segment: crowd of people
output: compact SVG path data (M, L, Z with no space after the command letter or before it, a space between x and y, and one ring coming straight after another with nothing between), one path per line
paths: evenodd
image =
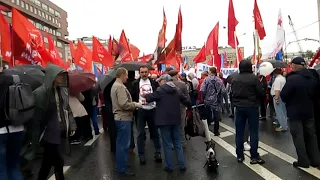
M139 69L139 78L135 79L135 72L120 68L116 69L116 78L112 81L98 94L94 88L77 94L68 93L68 74L56 65L49 65L45 70L45 82L33 92L35 97L35 114L33 119L23 126L14 126L7 120L6 109L8 88L14 83L12 77L4 74L0 68L0 180L21 180L32 174L32 161L38 157L42 157L42 164L38 174L38 180L47 180L52 166L57 180L63 180L64 155L71 153L70 146L79 144L83 141L87 141L99 134L98 119L98 105L100 100L103 129L109 133L111 152L115 153L116 159L116 170L119 175L126 176L135 176L134 172L128 170L128 156L130 151L136 151L141 165L147 164L149 160L145 157L146 125L154 145L154 160L160 164L164 158L164 170L169 173L174 172L173 150L175 151L180 172L186 171L186 165L184 159L184 153L187 144L185 131L186 115L187 109L198 108L202 119L206 119L209 125L213 125L213 132L215 136L219 136L219 123L226 115L235 120L236 134L236 148L237 160L240 164L245 160L244 151L250 151L251 157L250 164L264 164L265 162L259 155L258 151L259 133L259 122L272 118L276 133L290 131L299 158L292 166L307 168L311 166L320 167L320 114L317 110L320 106L320 82L318 73L314 70L306 68L306 63L302 57L296 57L291 61L292 71L288 74L277 68L268 77L254 74L251 62L246 60L240 62L239 71L230 75L226 78L214 67L202 73L199 79L192 73L181 73L169 67L162 76L150 75L148 66L142 65ZM28 149L24 153L21 149ZM267 111L270 115L267 119Z

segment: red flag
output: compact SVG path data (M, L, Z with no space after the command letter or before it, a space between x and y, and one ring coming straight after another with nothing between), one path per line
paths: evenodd
M175 51L180 54L182 53L182 26L183 28L182 19L181 7L179 7L178 18L178 22L176 26L175 41L176 41L175 44Z
M140 51L137 47L132 44L130 44L129 47L130 47L130 51L132 55L133 60L137 60L139 56L140 52Z
M108 51L111 55L112 54L113 46L113 40L111 36L112 35L109 35L108 46Z
M92 72L92 53L88 47L86 46L79 40L78 42L76 55L75 58L74 63L82 68L87 71Z
M255 29L257 30L260 40L263 40L266 35L266 33L264 27L264 26L260 12L257 2L257 0L255 0L254 3L253 16L254 14Z
M63 61L63 60L54 44L54 43L49 33L47 31L46 34L48 41L48 51L43 47L42 47L39 49L38 49L40 56L41 54L42 59L46 59L47 61L57 65L66 70L69 68L69 64ZM49 56L48 58L48 54L52 57L50 58Z
M10 27L3 14L1 12L0 17L0 26L1 44L1 54L4 60L8 62L9 64L13 65L12 62L11 53L12 55L11 46L11 36Z
M125 34L124 30L122 30L121 35L119 41L120 50L121 62L129 62L133 61L133 58L131 56L130 47Z
M228 63L227 59L228 61L227 53L228 52L224 51L224 62L223 60L224 64L223 67L226 68L228 67Z
M233 5L233 1L231 0L229 0L229 4L228 17L228 45L232 47L232 48L236 48L236 44L237 46L239 43L237 37L235 40L236 25L237 27L238 22L235 16L234 8Z
M41 32L26 18L22 15L14 8L12 10L12 15L13 43L13 55L15 60L15 64L36 64L40 65L45 66L46 62L42 60L37 50L38 49L42 47L44 47L43 38Z
M206 59L206 51L205 46L203 46L198 53L194 58L194 60L193 58L194 63L200 63L205 61Z
M210 58L207 62L207 63L209 66L213 66L214 56L212 55L210 55Z
M92 60L96 62L100 63L104 66L108 67L112 67L114 65L114 61L111 54L109 53L99 41L96 37L93 36L92 39L93 39L92 52Z
M243 55L241 50L239 47L237 49L238 53L237 52L238 56L239 61L242 61L243 59Z
M319 48L312 59L313 60L309 63L309 67L313 67L313 66L317 59L318 60L320 57L320 48Z
M157 46L161 48L164 48L165 46L166 40L167 42L166 38L166 34L167 20L164 8L163 9L163 24L161 30L159 32L158 38L158 42Z
M75 58L77 50L77 48L72 41L69 41L69 45L72 59L73 58Z
M209 54L214 56L214 64L217 68L218 71L220 71L221 65L221 59L218 51L219 35L219 22L217 22L217 23L213 29L210 33L207 40L206 45L206 52Z
M149 59L154 55L152 54L144 55L143 53L143 56L138 58L138 62L145 63L147 63Z

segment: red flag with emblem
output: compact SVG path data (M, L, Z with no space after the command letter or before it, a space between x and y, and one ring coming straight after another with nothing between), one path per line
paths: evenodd
M37 49L44 47L43 38L41 32L26 18L19 12L14 7L12 10L12 23L13 55L15 62L14 64L20 65L23 64L37 64L42 66L46 66L46 61L41 59L41 57L38 52Z
M13 65L12 63L12 59L11 54L12 54L11 47L11 35L9 23L6 20L3 14L0 14L0 26L1 44L1 54L4 60L10 64Z
M255 29L257 30L260 40L263 40L266 35L266 33L264 27L264 26L260 12L257 2L257 0L255 0L254 3L253 16L254 14Z
M92 72L92 53L88 47L86 46L79 40L77 46L77 50L76 55L74 61L74 63L82 68L87 71Z
M130 48L127 38L125 34L124 30L122 30L119 41L120 51L121 62L129 62L133 61L133 59L131 55Z
M97 38L93 36L92 56L92 60L96 62L100 63L105 66L108 67L112 67L114 65L114 61L110 52L107 51Z

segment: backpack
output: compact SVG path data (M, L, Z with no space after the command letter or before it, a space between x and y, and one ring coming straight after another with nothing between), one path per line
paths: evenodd
M187 111L185 127L185 134L190 136L191 137L201 136L205 137L205 130L204 125L201 119L198 111L197 108L192 108L194 109L190 110ZM188 139L187 137L186 139Z
M10 86L9 87L6 94L6 102L8 102L5 107L5 115L9 125L16 126L24 125L27 121L33 118L35 110L35 100L34 95L33 95L31 86L28 84L20 82L20 79L18 75L12 75L14 84Z

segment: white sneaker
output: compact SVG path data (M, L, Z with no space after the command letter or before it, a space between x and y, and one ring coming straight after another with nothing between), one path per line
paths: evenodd
M250 146L246 141L244 144L244 150L246 151L250 151L251 147Z

